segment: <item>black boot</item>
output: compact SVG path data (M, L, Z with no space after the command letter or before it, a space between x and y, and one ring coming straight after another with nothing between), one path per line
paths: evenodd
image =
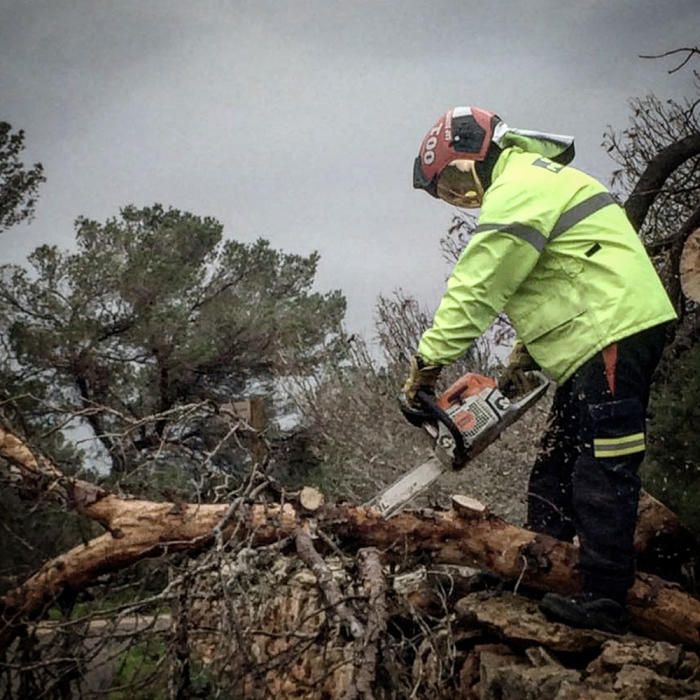
M540 609L549 619L579 628L593 628L616 634L623 634L628 631L629 623L629 617L623 604L610 598L597 598L590 595L591 594L575 597L569 597L553 593L547 593L542 599L539 605Z

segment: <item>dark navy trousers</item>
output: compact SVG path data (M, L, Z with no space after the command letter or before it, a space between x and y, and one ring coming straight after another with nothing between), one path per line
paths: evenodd
M609 597L623 602L634 579L635 566L633 543L640 487L638 472L645 451L645 416L649 398L651 378L662 354L667 323L630 336L606 348L588 361L557 389L539 453L530 476L528 498L528 528L570 542L576 534L580 543L580 564L584 591L598 597Z

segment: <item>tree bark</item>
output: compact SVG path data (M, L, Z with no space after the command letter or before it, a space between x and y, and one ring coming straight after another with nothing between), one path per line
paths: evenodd
M315 575L319 586L326 600L339 619L346 627L352 637L357 640L362 638L365 633L364 628L346 603L338 585L322 556L316 550L309 534L302 528L298 528L295 534L295 542L298 556Z
M628 217L634 228L639 232L647 213L666 180L673 172L677 168L690 158L700 154L700 133L690 135L668 146L662 150L650 161L627 200L624 207Z
M17 626L27 618L41 614L63 590L81 590L102 574L116 571L149 556L174 551L200 552L214 541L214 531L229 514L229 504L176 504L124 499L79 480L65 478L48 460L37 458L19 438L0 429L0 456L10 459L25 476L50 481L49 491L105 526L108 532L46 563L36 574L0 599L0 650L10 642ZM343 547L352 550L372 545L382 551L384 562L402 562L415 556L428 557L436 562L484 567L507 579L518 579L534 588L569 593L580 590L577 547L516 527L478 508L444 511L403 512L386 521L370 507L346 505L321 507L313 516L327 534L333 533ZM627 599L635 629L647 635L700 648L700 602L658 578L640 573ZM234 516L222 530L224 540L233 536L251 546L266 545L295 535L308 519L293 504L240 504Z
M358 551L358 567L361 580L368 597L367 612L368 617L365 629L365 634L360 648L356 650L356 668L355 685L360 696L369 700L374 697L373 688L376 677L378 660L381 642L386 631L389 616L386 598L387 586L382 567L379 550L373 548L364 548Z
M700 558L700 547L694 535L679 521L678 516L661 502L643 490L640 495L634 543L637 556L637 568L643 571L655 574L667 580L679 583L688 583L688 571L694 571Z
M32 450L26 442L6 428L0 426L0 458L6 459L13 467L16 478L60 504L78 512L98 522L116 537L123 535L116 521L119 516L131 511L140 503L175 512L179 506L119 498L91 482L66 476L60 469L44 456ZM692 542L692 538L679 521L676 515L663 504L648 493L642 492L639 505L637 527L635 533L635 548L638 554L645 553L657 540L662 539L666 548L669 542ZM207 512L214 521L214 535L219 534L234 514L230 505L201 505L197 506L200 514ZM477 504L477 510L488 516L487 508L469 497L457 496L453 501L454 509L461 513L465 507L463 501ZM322 507L323 495L313 490L317 495L314 499L314 511ZM304 497L302 489L301 504L306 511L308 507L308 498Z
M173 634L171 667L169 677L169 700L187 700L191 695L191 675L190 652L191 645L189 635L190 624L189 615L190 607L189 594L191 582L188 574L186 572L180 590L172 606L172 628Z
M572 593L581 589L577 572L578 550L572 545L513 526L492 515L478 519L461 517L455 511L414 513L405 512L385 521L373 508L342 505L326 507L316 515L325 532L335 534L344 546L351 549L367 546L379 547L384 553L384 561L400 561L415 555L425 555L440 563L478 565L508 579L521 578L524 583L538 589ZM108 533L74 549L46 564L33 576L2 599L1 608L6 640L9 627L26 617L37 614L66 588L80 590L100 575L123 568L147 556L162 552L182 550L199 551L212 541L212 530L226 510L226 505L179 505L123 500L109 495L95 504L112 523L117 536ZM700 647L700 602L656 577L639 573L628 599L635 630L652 637ZM237 538L256 546L266 545L294 535L303 522L301 514L290 504L241 505L235 529Z

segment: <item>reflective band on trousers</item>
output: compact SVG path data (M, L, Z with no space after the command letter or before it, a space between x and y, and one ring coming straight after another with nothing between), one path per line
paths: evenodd
M622 456L645 451L645 434L640 432L624 436L613 438L595 438L593 442L594 456L599 458Z
M610 204L617 204L611 193L605 192L600 192L586 199L560 215L550 234L549 241L553 240L577 224L584 219ZM472 232L476 234L485 231L508 233L529 243L539 252L543 250L548 241L545 235L533 227L517 222L508 224L494 223L480 223Z

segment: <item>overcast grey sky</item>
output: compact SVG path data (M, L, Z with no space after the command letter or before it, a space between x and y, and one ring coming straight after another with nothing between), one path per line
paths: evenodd
M127 203L146 205L156 201L222 220L227 236L249 241L261 236L290 252L320 251L319 289L341 288L349 298L348 327L371 335L375 296L403 286L431 308L439 301L447 271L437 244L455 210L411 188L412 163L423 135L443 111L458 104L472 104L498 112L512 126L574 134L577 139L577 166L607 181L613 166L599 145L606 125L625 126L628 98L653 91L663 98L690 94L691 71L667 75L674 62L641 60L637 55L697 44L700 30L699 0L647 0L395 1L77 0L0 0L0 117L27 132L28 159L43 161L47 175L34 222L3 235L4 262L21 262L38 243L73 244L73 221L79 214L103 220Z

